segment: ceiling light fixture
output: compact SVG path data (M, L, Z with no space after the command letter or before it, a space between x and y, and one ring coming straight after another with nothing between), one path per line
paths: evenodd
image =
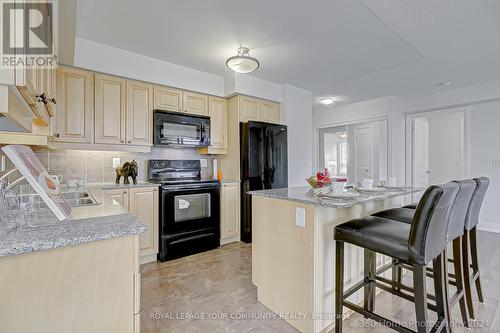
M452 86L452 82L448 80L449 81L444 81L437 84L438 86L442 86L447 87Z
M255 58L249 55L249 48L245 47L241 47L237 49L238 54L236 56L232 56L226 60L226 66L232 70L238 73L244 73L242 74L250 73L258 69L260 65L259 61Z
M330 97L328 97L320 99L320 103L323 105L329 105L335 102L334 98Z

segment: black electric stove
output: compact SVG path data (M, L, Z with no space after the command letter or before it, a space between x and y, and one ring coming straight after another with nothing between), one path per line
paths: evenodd
M148 181L161 184L160 189L159 248L158 261L165 261L204 251L218 247L220 243L220 210L219 205L220 185L217 180L201 179L201 166L199 160L148 160Z

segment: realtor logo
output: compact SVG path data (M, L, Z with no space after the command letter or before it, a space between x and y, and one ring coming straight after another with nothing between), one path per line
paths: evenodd
M56 32L53 27L54 19L54 4L51 2L29 2L15 3L11 1L1 1L2 33L2 67L17 66L26 66L49 67L55 64L54 49L54 37Z

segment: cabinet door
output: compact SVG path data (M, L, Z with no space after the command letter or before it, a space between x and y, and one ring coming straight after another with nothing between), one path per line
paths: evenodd
M152 145L152 138L151 134L153 105L153 85L135 81L127 80L127 116L126 114L127 122L127 144L136 145L148 146Z
M155 85L154 88L154 109L159 109L171 111L182 111L182 90L178 89L161 86Z
M93 87L94 81L92 72L75 69L66 68L61 66L57 70L57 98L54 135L55 141L82 143L91 143L92 130L93 126L93 109L94 103L93 96Z
M130 213L134 214L140 222L146 224L148 227L148 231L139 235L139 241L140 256L150 255L154 255L158 253L158 189L156 188L134 188L130 190L130 205L129 209Z
M117 213L123 209L121 207L125 208L128 212L129 208L129 194L128 190L124 189L117 189L115 190L107 190L103 191L104 195L103 196L103 201L104 199L103 206L105 207L109 207L112 211L112 207L116 207Z
M183 107L184 111L191 114L208 116L208 96L206 95L192 92L184 91L183 94Z
M225 243L239 240L240 232L240 196L239 185L238 183L230 184L227 183L222 185L221 206L221 242Z
M125 106L126 84L126 80L119 78L105 75L95 74L95 142L105 144L125 144Z
M264 101L262 101L261 108L261 118L263 122L276 123L280 123L280 111L279 104L274 102Z
M227 149L228 146L227 141L227 101L222 98L210 97L209 100L210 131L211 143L211 148L222 149Z
M240 96L240 121L244 122L251 121L261 121L261 110L260 106L261 102L257 99L252 98L244 96Z

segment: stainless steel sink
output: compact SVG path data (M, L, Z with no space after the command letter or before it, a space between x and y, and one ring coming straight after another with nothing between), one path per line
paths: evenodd
M99 205L100 203L94 196L91 192L87 191L78 191L76 192L63 192L63 196L71 207L79 207L88 206ZM37 194L25 194L19 196L22 203L23 202L31 202L38 208L47 208L47 207Z

